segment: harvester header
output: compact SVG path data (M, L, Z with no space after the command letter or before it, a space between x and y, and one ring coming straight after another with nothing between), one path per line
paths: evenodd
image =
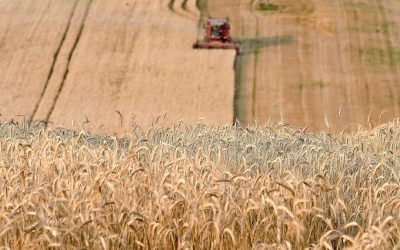
M197 41L193 46L193 48L198 49L235 49L238 54L240 53L240 46L234 42L230 35L230 29L229 18L225 18L221 19L208 17L206 24L204 26L204 37L203 41Z

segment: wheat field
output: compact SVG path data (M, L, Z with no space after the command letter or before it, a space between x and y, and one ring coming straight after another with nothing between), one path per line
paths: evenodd
M358 132L330 134L326 133L312 134L303 129L294 129L284 124L270 124L243 128L239 126L189 126L180 121L170 128L157 127L156 123L147 131L133 123L131 135L125 137L92 135L84 131L72 131L61 128L46 129L39 123L17 125L11 122L0 124L0 245L5 249L209 249L355 249L377 249L400 248L400 191L399 187L400 159L400 118L383 126L372 129L359 128Z

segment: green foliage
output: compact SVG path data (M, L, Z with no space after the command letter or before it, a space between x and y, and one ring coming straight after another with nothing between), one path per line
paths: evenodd
M392 27L392 23L386 22L381 23L371 22L367 22L365 21L360 27L356 27L356 26L350 28L351 31L356 32L375 33L381 33L385 35L390 35L390 31Z
M383 66L388 65L393 67L397 67L400 66L400 52L392 48L386 49L387 50L380 48L366 48L368 49L363 49L361 50L361 54L365 57L366 61L372 66Z
M306 89L304 88L310 89L314 89L318 88L322 89L327 85L321 80L310 80L308 81L302 81L298 83L298 86L299 90Z
M259 3L257 6L257 10L264 11L277 11L279 8L280 7L276 5L271 3Z
M279 46L291 44L295 43L295 40L293 36L285 35L286 36L264 37L260 37L244 39L236 39L235 41L240 44L242 54L249 54L253 53L258 50L266 47L275 46Z
M376 9L374 5L366 3L360 2L355 3L353 2L348 2L344 4L345 9L348 11L354 11L359 10L365 12L371 12L376 11Z

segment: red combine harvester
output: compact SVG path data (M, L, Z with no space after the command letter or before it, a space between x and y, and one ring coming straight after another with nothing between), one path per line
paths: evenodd
M235 49L238 55L240 52L240 47L238 44L234 43L230 35L230 26L228 18L220 19L213 18L209 17L206 24L204 26L204 42L197 41L193 46L193 48L198 49Z

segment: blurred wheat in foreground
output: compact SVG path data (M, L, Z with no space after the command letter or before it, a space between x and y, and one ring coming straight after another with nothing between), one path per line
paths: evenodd
M145 132L137 126L129 137L93 136L88 133L59 129L48 130L5 123L0 126L0 245L10 249L76 248L81 249L295 249L312 248L341 249L345 248L386 249L400 247L400 118L389 124L370 131L360 129L354 134L343 133L335 135L306 133L303 129L296 131L285 125L273 125L262 127L213 127L202 125L192 127L179 123L171 128L152 128Z

